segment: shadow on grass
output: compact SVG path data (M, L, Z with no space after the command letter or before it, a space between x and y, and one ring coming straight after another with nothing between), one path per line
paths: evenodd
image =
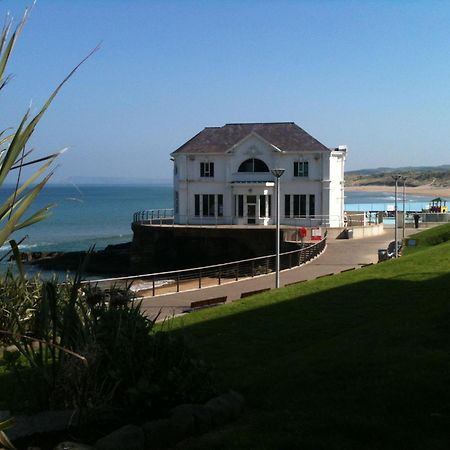
M397 279L371 279L299 296L293 293L304 288L287 289L258 296L233 307L233 314L223 315L219 309L205 312L203 321L188 320L182 330L224 378L224 384L242 391L255 415L250 424L245 424L221 435L213 448L370 448L397 449L401 448L428 449L448 448L450 419L450 329L450 272L430 278L430 273L423 273L428 279L417 281ZM252 446L257 441L262 445ZM199 448L208 448L199 443Z

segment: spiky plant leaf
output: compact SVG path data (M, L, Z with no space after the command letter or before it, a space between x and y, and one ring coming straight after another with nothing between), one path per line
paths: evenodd
M14 212L4 226L0 231L0 246L2 246L14 230L20 219L26 211L31 205L37 196L43 188L52 174L48 174L38 185L36 185L22 201L20 205L16 208Z

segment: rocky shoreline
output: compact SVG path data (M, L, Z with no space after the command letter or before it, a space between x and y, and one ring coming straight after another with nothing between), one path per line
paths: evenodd
M92 252L88 258L88 262L84 272L91 274L103 274L121 276L129 275L130 269L131 242L114 245L108 245L105 249ZM21 261L26 265L31 265L36 266L44 270L73 271L77 271L87 256L88 252L84 251L76 251L72 252L21 252Z

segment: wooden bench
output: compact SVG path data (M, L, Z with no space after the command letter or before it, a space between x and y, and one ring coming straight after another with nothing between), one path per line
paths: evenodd
M318 279L326 277L332 276L335 274L333 273L329 273L327 274L321 275L316 277L316 279Z
M285 284L284 287L292 286L298 284L303 283L309 280L306 279L305 280L301 280Z
M188 312L202 308L216 306L225 303L227 299L227 296L222 296L224 297L219 297L202 300L191 302L190 307L182 311L184 312Z
M266 288L262 289L251 291L241 293L240 299L244 298L261 293L266 292L270 290L270 288Z

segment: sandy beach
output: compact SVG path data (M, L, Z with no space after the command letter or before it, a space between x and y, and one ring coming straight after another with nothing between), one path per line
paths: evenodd
M442 187L436 187L432 185L422 185L424 186L410 187L405 188L406 193L412 195L436 197L441 197L445 199L450 199L450 188ZM389 192L394 191L394 186L377 186L371 185L369 186L345 186L345 190L349 192L351 191L356 192ZM403 187L399 185L399 190L402 191Z

